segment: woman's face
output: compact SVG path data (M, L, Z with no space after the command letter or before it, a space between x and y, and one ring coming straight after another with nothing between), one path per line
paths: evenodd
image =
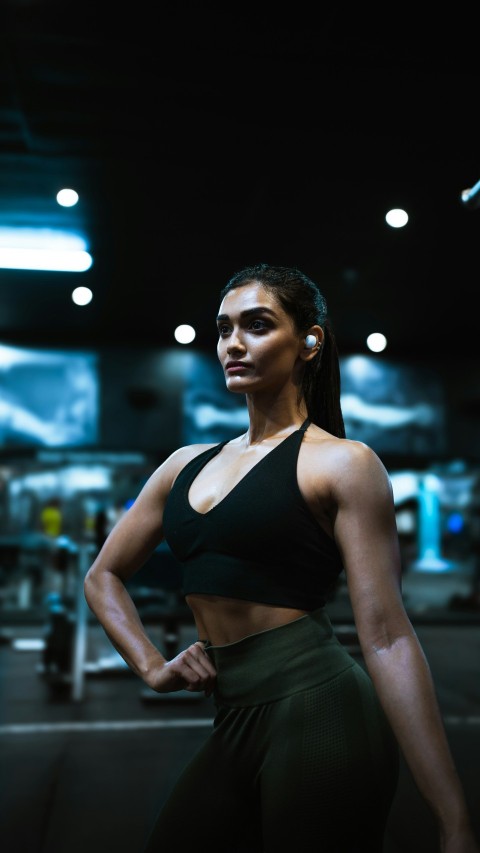
M223 367L227 389L235 392L242 393L279 388L292 380L295 366L299 363L299 354L303 346L302 337L296 333L292 320L270 292L264 289L260 283L255 282L235 289L226 294L220 306L217 322L219 337L217 348L218 358Z

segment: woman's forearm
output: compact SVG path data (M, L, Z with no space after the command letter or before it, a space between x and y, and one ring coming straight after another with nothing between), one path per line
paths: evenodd
M380 700L418 788L442 827L460 826L469 822L463 790L450 750L429 666L416 636L412 633L399 637L388 647L364 651L364 659Z
M148 684L149 674L165 662L160 652L148 637L133 601L121 579L109 571L93 578L86 578L84 585L84 592L87 603L99 621L112 644L133 671Z

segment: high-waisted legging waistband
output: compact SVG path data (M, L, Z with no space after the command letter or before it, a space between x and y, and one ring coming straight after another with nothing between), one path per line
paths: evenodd
M357 664L335 635L328 614L321 608L280 626L249 635L236 642L218 646L206 642L205 649L217 670L217 677L214 698L217 704L235 707L247 707L277 700L293 693L313 687L328 681L347 669Z

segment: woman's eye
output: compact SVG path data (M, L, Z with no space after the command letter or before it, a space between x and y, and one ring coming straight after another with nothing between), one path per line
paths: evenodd
M254 330L262 330L266 328L266 323L262 320L258 319L252 321L251 326Z
M218 334L221 336L228 333L229 329L229 327L225 325L222 325L218 326Z

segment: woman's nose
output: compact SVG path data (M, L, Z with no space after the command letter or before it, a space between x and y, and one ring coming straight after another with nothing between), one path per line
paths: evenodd
M240 335L233 331L228 340L227 352L242 350L244 350L244 345Z

